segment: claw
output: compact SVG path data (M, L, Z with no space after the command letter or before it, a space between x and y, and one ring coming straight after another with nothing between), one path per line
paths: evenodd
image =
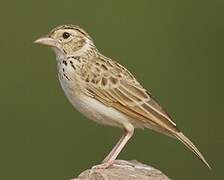
M106 169L113 165L114 163L114 161L109 161L111 162L107 162L97 165L93 166L92 169Z
M114 160L112 161L107 162L97 165L94 166L90 169L106 169L112 166L126 166L130 167L131 166L132 168L133 165L132 164L127 162L123 160Z

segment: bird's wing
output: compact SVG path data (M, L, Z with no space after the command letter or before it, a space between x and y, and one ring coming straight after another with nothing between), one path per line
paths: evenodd
M209 164L207 162L203 156L197 148L183 133L179 131L175 124L169 116L144 88L143 88L129 71L122 66L116 62L106 58L107 57L99 57L90 62L86 67L82 69L82 80L85 81L86 87L85 87L87 95L91 96L95 98L106 105L114 108L132 118L141 121L146 124L149 124L152 129L156 130L170 136L175 137L180 140L183 144L196 154L203 163L210 168Z
M164 130L165 132L178 132L176 125L169 116L161 107L152 97L138 82L130 72L122 66L116 62L103 56L100 56L90 61L86 68L82 68L82 80L85 81L87 91L89 96L90 95L106 105L114 108L124 113L128 116L141 121L146 124L153 125L155 128Z

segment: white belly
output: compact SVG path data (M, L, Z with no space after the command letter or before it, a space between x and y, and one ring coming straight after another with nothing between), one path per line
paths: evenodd
M112 107L109 107L98 101L93 98L83 94L81 95L74 92L74 83L72 83L72 87L70 83L70 82L65 79L60 79L60 82L63 89L67 97L71 103L77 110L90 119L98 123L110 126L118 127L123 128L127 126L143 127L140 125L135 125L134 120L133 120L124 114Z

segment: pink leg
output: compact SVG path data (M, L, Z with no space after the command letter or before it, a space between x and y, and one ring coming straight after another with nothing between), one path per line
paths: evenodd
M103 161L103 163L109 163L114 161L117 157L128 141L133 135L134 131L134 129L131 125L131 128L128 128L124 129L124 133L121 138L109 154Z

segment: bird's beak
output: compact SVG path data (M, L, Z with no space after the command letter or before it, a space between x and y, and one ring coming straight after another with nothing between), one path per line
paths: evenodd
M54 46L52 47L56 46L56 40L55 40L52 38L45 36L43 37L39 38L33 42L39 44L40 44L48 46Z

